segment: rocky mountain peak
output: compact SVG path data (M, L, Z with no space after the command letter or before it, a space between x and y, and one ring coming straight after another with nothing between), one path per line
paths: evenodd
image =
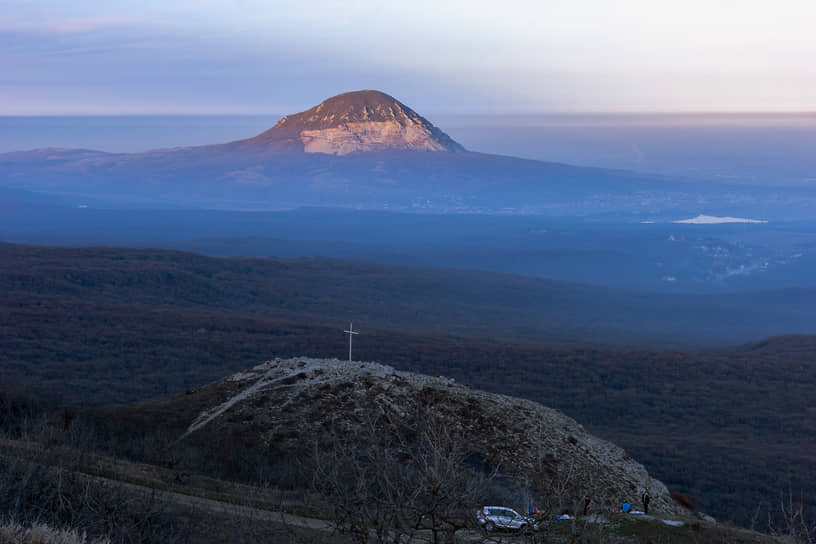
M430 124L411 109L385 93L372 90L364 90L337 95L304 112L283 117L274 127L281 128L296 128L300 130L318 130L336 128L348 123L377 122L397 121L406 124Z
M394 150L447 152L464 151L463 147L434 125L407 106L387 94L373 90L364 90L337 95L306 111L283 117L273 128L249 141L269 145L284 141L290 144L300 143L304 152L342 155L357 152Z

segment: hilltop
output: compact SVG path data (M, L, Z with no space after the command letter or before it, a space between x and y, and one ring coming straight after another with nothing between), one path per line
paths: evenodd
M448 378L399 371L380 363L301 358L272 360L181 396L146 404L150 417L187 426L181 439L194 439L213 448L243 447L264 449L284 457L296 458L311 455L315 447L326 448L340 437L354 437L356 446L363 448L376 437L370 434L371 426L379 424L378 434L406 430L409 437L418 437L430 419L464 439L471 459L478 458L480 465L497 468L515 483L510 486L515 494L534 494L541 505L547 503L552 510L573 509L573 502L588 493L594 497L596 505L613 508L626 501L635 504L643 488L652 491L654 511L681 515L681 509L671 498L665 486L616 445L589 434L580 424L562 413L532 401L476 390ZM127 409L140 412L140 404Z

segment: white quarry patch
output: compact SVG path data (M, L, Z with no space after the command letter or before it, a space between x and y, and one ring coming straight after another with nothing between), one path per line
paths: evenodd
M693 218L673 221L673 223L680 224L715 224L738 223L747 223L758 224L767 223L768 221L764 220L730 217L722 217L703 215L702 214Z

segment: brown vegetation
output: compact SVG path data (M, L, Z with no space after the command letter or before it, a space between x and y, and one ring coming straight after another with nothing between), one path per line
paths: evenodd
M697 508L691 498L684 494L677 492L672 492L672 498L679 504L685 508L693 512L697 512Z

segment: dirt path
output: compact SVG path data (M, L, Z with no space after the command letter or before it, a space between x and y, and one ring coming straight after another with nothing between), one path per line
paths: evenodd
M190 507L213 514L244 517L258 521L266 521L295 527L328 532L334 532L334 525L324 520L296 515L280 511L275 511L236 504L170 491L157 491L153 488L91 475L86 476L105 483L113 483L132 492L147 495L154 494L158 498L180 506Z
M37 443L9 439L0 437L0 455L21 461L49 467L55 471L65 470L91 481L123 490L129 495L157 501L171 508L177 507L183 510L192 510L217 519L245 520L247 525L266 523L279 527L299 542L312 542L316 536L312 533L312 538L294 537L296 531L315 532L325 535L319 539L323 542L348 542L348 538L338 534L336 526L332 521L284 512L281 507L304 505L288 498L274 502L269 496L275 494L274 490L260 490L269 494L262 499L251 494L260 492L257 488L193 475L186 475L187 485L171 480L178 473L166 468L88 453L66 448L60 448L44 451ZM476 531L460 531L456 540L465 543L482 543L517 542L517 538L513 535L485 539L484 535ZM430 540L429 535L417 534L405 540L405 544L427 544ZM213 482L224 484L225 490L215 494L212 488ZM261 506L253 506L252 502L262 502ZM263 506L263 504L280 507L277 509ZM217 495L213 499L203 495Z
M70 471L81 476L102 484L116 486L136 495L154 498L172 505L187 507L211 514L228 516L275 523L292 527L319 531L329 533L335 532L335 526L330 521L287 513L283 511L256 507L238 503L199 496L196 491L205 494L206 490L190 488L188 493L155 487L132 482L133 473L119 477L107 470L105 475L98 474L99 463L104 461L106 468L117 467L124 473L126 467L130 466L142 469L148 465L127 462L95 455L85 455L85 463L77 462L78 456L73 458L71 463L64 463L65 457L52 453L44 453L39 445L23 441L0 438L0 455L11 457L24 461ZM159 467L156 467L157 472L165 471Z

